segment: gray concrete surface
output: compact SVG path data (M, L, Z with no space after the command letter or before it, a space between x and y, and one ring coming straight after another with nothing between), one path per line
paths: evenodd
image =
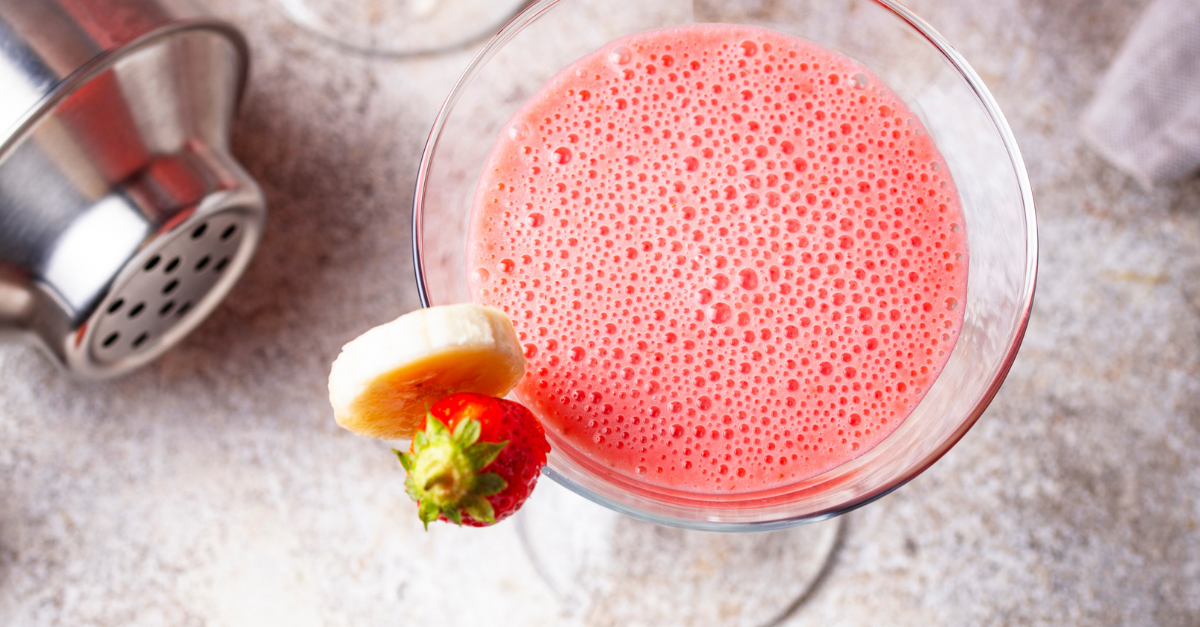
M584 623L535 573L510 522L482 531L438 526L424 534L403 492L401 471L385 448L334 426L324 390L328 366L341 344L363 329L415 307L408 235L413 178L430 121L471 51L400 61L368 58L329 47L292 26L270 0L212 0L212 9L247 30L255 56L252 83L237 125L236 151L265 188L272 210L269 232L253 265L223 306L178 348L136 375L108 384L69 382L28 346L0 346L0 624L13 626L242 625L548 625ZM1200 178L1147 193L1088 150L1077 136L1077 116L1145 1L1139 0L914 0L908 4L958 46L992 89L1023 148L1038 205L1043 248L1038 295L1024 348L993 406L961 443L933 468L893 495L847 516L844 543L824 581L786 625L1200 625L1200 303Z

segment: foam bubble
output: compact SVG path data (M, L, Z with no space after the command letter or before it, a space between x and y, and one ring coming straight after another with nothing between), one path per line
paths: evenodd
M508 134L512 140L519 141L526 139L529 135L529 126L521 121L509 127Z

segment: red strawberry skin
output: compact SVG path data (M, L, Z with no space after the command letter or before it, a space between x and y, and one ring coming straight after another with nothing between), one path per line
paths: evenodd
M503 520L517 511L533 491L550 449L541 424L528 409L518 403L474 393L458 393L440 400L430 408L429 413L441 421L452 432L462 420L475 419L481 423L479 442L509 442L496 458L482 470L499 475L508 484L503 491L487 497L494 510L495 523ZM465 513L461 518L464 525L475 527L489 526L486 522L477 520Z

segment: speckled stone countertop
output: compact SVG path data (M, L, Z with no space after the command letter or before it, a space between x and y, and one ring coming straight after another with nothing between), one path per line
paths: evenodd
M534 571L510 522L484 531L439 526L424 534L403 491L400 468L383 445L358 438L334 426L324 389L329 363L349 337L417 306L410 259L409 214L417 162L435 112L473 50L399 61L371 58L333 48L298 30L271 0L211 0L212 11L245 29L254 53L252 81L236 128L235 151L265 188L272 212L266 239L246 275L221 308L180 346L142 371L116 382L83 384L66 379L31 347L0 346L0 625L249 625L586 625ZM825 578L785 625L1200 625L1200 307L1200 178L1148 192L1093 154L1078 138L1078 115L1144 4L1143 0L914 0L908 3L958 47L992 89L1022 146L1037 202L1042 243L1038 294L1024 347L996 401L972 431L940 462L901 490L845 517L844 540Z

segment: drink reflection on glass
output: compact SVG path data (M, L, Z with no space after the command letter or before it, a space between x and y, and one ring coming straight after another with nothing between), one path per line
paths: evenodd
M301 27L341 46L369 54L392 55L410 55L440 52L462 46L489 36L498 31L529 0L278 0L289 18Z
M658 1L620 7L589 0L544 0L531 6L498 35L467 70L436 121L421 164L413 215L419 291L425 306L473 300L502 307L512 317L530 365L515 394L543 419L553 450L545 473L573 493L639 520L693 531L677 531L615 517L560 490L544 489L518 522L530 554L546 580L565 598L581 598L597 621L622 622L617 610L637 601L621 582L682 586L715 604L708 615L739 606L729 624L762 624L790 608L822 570L838 536L831 523L788 529L838 515L889 493L934 463L975 423L997 391L1016 353L1028 318L1036 270L1036 235L1031 194L1017 146L997 106L973 71L939 34L898 3L847 0L776 3ZM774 597L744 604L732 586L705 587L721 577L689 578L682 573L706 571L757 578L756 590L779 590ZM781 556L797 545L814 550L779 562L740 555ZM694 531L771 531L738 540ZM770 584L786 580L803 582L796 590Z

